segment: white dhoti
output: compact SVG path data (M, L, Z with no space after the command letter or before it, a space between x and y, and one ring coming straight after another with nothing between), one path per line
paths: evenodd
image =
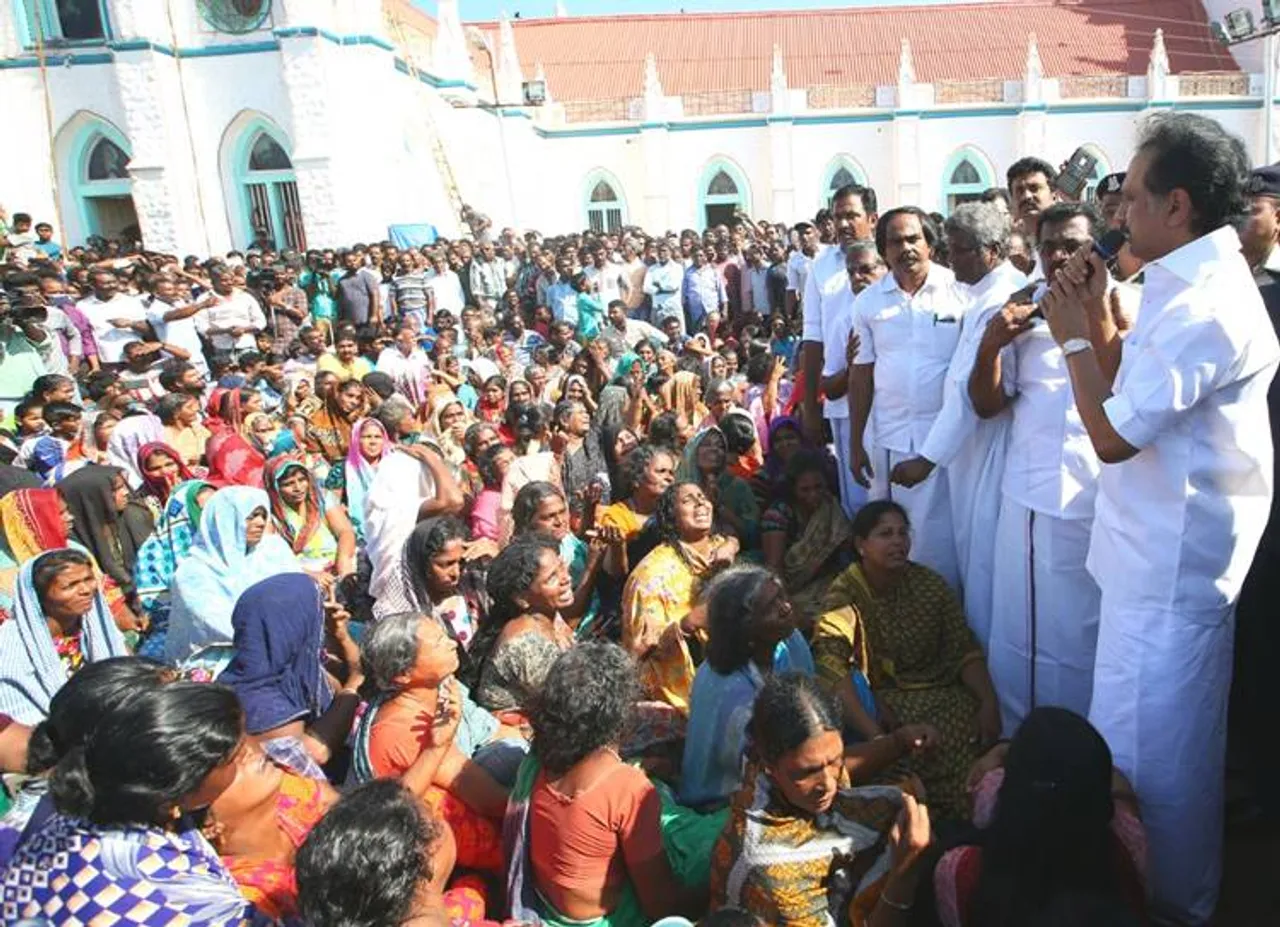
M868 495L868 501L890 500L902 505L906 511L912 528L911 559L938 572L958 594L962 593L956 551L947 473L944 468L936 468L927 479L911 488L890 484L889 477L894 466L903 461L915 458L915 454L903 454L874 447L869 452L874 473Z
M1103 594L1090 720L1109 743L1116 766L1129 778L1139 798L1149 846L1148 880L1155 903L1153 913L1187 924L1207 924L1216 906L1221 870L1227 705L1232 669L1234 618L1232 607L1179 612L1130 604Z
M852 520L856 513L868 501L868 490L855 481L851 470L849 444L851 431L849 418L833 418L827 420L832 432L834 444L834 453L837 463L840 496L842 507L848 518Z
M994 564L997 554L996 534L1001 502L1007 437L1007 421L1001 420L983 422L961 451L945 468L952 514L956 554L963 591L963 601L967 620L985 654L988 647L991 624Z
M1092 696L1099 616L1099 588L1086 567L1092 521L1088 519L1067 520L1037 513L1003 495L995 537L991 633L988 640L988 665L1000 705L1004 735L1009 738L1032 708L1043 705L1063 707L1086 716Z

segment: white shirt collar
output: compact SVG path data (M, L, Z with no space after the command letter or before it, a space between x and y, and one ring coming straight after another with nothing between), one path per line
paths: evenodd
M1025 286L1027 282L1026 277L1006 259L1000 264L993 268L978 282L968 287L969 294L975 301L984 299L999 286L1008 285L1015 290Z
M1151 263L1189 284L1194 283L1218 263L1240 253L1240 244L1237 232L1230 225L1225 225L1175 249Z
M924 282L917 293L924 292L937 285L941 275L938 271L938 265L930 261L928 273ZM891 269L882 277L880 282L885 292L901 291L896 279Z

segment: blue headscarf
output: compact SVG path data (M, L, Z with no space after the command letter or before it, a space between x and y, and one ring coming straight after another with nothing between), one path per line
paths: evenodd
M0 711L21 723L31 725L43 720L47 715L51 698L68 680L68 672L57 653L33 579L34 567L41 559L54 551L47 551L23 563L17 582L11 619L0 626ZM86 662L96 662L112 657L130 655L123 636L113 620L100 587L95 592L89 612L83 617L81 647ZM84 551L74 551L86 558Z
M234 689L245 712L245 729L250 734L260 734L293 721L318 717L333 698L322 672L321 655L324 620L322 599L318 585L306 574L292 573L268 577L247 588L238 599L230 619L234 629L235 656L217 681Z
M233 638L232 611L241 593L259 580L281 573L301 572L301 567L288 545L276 534L268 532L252 550L248 549L246 521L255 510L261 508L270 520L269 498L264 490L245 486L229 486L215 493L201 513L199 527L187 558L179 566L174 577L169 631L165 651L167 660L175 664L186 660L195 649L211 644L229 643Z

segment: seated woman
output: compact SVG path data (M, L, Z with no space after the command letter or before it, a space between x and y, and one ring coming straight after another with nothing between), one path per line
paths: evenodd
M909 763L923 781L936 819L969 817L965 778L975 758L998 738L1001 726L995 695L981 650L965 620L960 602L939 574L910 560L910 529L904 509L891 501L876 501L861 508L852 526L857 562L832 582L813 636L813 651L823 685L842 699L847 724L868 740L904 724L930 722L941 732L939 747ZM864 678L869 684L875 703L869 711L865 692L858 692Z
M47 918L62 924L73 909L79 923L127 923L146 911L144 923L222 927L256 922L259 916L239 892L218 857L186 815L207 808L235 777L244 742L241 711L235 695L225 687L200 683L176 682L137 692L103 717L83 748L64 757L51 776L50 787L57 813L31 834L14 855L2 893L6 920Z
M426 436L435 442L455 478L461 479L463 465L467 458L465 443L466 432L471 423L470 418L463 403L455 397L451 395L435 404L429 418L426 430Z
M75 521L59 491L51 488L20 488L7 491L0 499L0 625L11 619L20 569L25 563L44 551L66 547L79 547L69 539Z
M599 510L596 522L601 529L616 529L621 532L626 547L606 555L605 568L610 576L621 579L652 550L656 543L656 534L645 530L651 523L660 499L675 481L677 458L668 448L643 443L628 456L623 486L613 486L613 494L622 498Z
M724 533L737 538L743 550L751 549L758 544L760 515L759 506L749 485L743 480L727 471L727 443L724 435L719 428L713 426L702 431L692 438L686 448L683 460L677 474L679 479L697 483L713 504L717 528Z
M139 655L157 659L163 659L172 603L171 588L179 563L187 557L199 525L201 510L216 490L211 484L198 480L191 480L174 486L157 521L155 530L139 549L134 568L135 591L147 623L147 630L137 649Z
M492 425L496 428L503 425L507 408L507 379L499 374L495 374L486 378L480 391L480 396L474 411L477 421Z
M1061 707L1038 707L1029 714L1010 741L996 746L974 766L969 783L974 796L973 821L983 831L979 841L947 851L933 874L938 917L945 927L1040 923L1055 902L1074 896L1107 900L1134 915L1134 923L1147 923L1145 880L1146 839L1135 794L1123 775L1112 766L1111 752L1101 735L1084 719Z
M816 452L802 450L792 456L786 469L783 494L766 510L761 523L761 537L765 564L783 578L790 599L797 612L797 625L808 635L821 610L830 581L848 564L851 555L852 529L838 498L831 493L827 482L825 458Z
M198 398L185 393L168 393L158 401L156 411L163 424L164 442L178 451L184 464L190 467L202 464L207 443L211 433L200 421L200 407Z
M491 424L483 422L474 422L467 428L464 438L464 448L466 452L466 460L462 466L462 475L459 482L469 500L474 500L484 486L478 471L477 463L481 454L491 446L501 443L496 427Z
M426 802L433 812L450 825L458 844L459 861L465 866L495 872L501 868L501 820L506 808L507 790L526 749L518 731L502 726L494 716L473 702L467 689L453 677L458 668L458 647L435 621L409 611L382 619L371 629L363 645L363 657L375 694L359 723L355 737L352 772L355 781L395 777Z
M52 696L85 664L129 654L124 638L111 616L98 583L90 556L80 551L64 548L45 552L25 562L19 573L11 617L0 626L0 712L23 724L33 724L46 717Z
M183 461L178 451L162 442L151 442L140 448L137 462L144 482L134 498L146 506L154 521L159 519L172 490L178 483L196 478Z
M7 867L25 831L40 827L54 811L48 777L61 759L71 750L83 747L101 719L139 692L172 681L173 672L159 663L132 657L115 657L84 665L51 699L47 717L29 729L23 764L3 771L26 774L12 806L0 821L0 870Z
M359 649L349 633L347 612L339 606L325 603L319 586L307 575L295 572L266 577L243 590L231 615L234 655L217 680L235 691L245 712L245 731L263 746L269 756L315 778L325 778L319 767L342 753L360 700L356 692L364 681ZM321 659L326 636L336 645L345 672L335 695Z
M333 467L325 484L325 489L338 494L345 504L349 520L354 528L357 541L363 545L365 538L365 500L380 463L392 450L394 446L385 428L378 419L370 417L358 420L352 430L352 440L343 467Z
M306 924L399 925L470 925L474 927L498 927L485 919L484 893L474 886L481 881L474 875L453 878L456 852L451 830L429 815L420 800L396 780L375 780L348 790L314 827L296 854L296 866L299 910ZM352 847L379 847L378 853L351 852Z
M500 534L500 517L503 483L515 457L511 449L500 443L496 442L478 454L476 465L482 488L473 498L470 517L471 533L476 539L483 538L497 542Z
M550 416L539 407L531 404L513 406L516 438L513 449L517 455L508 468L503 482L498 519L500 544L509 541L514 530L512 515L516 494L526 485L532 482L548 482L558 486L562 485L560 465L555 453L550 448Z
M573 605L574 591L554 540L538 535L529 535L504 548L491 562L486 583L491 607L470 651L477 678L474 688L477 701L512 726L518 726L533 695L540 690L550 667L561 651L573 645L573 630L560 618L560 611Z
M331 468L342 466L351 445L353 425L363 416L365 409L365 390L359 379L347 379L324 394L324 405L309 417L306 432L306 451L320 455Z
M654 518L661 543L634 568L622 593L622 645L639 662L640 678L648 698L664 701L687 715L695 668L702 660L705 632L701 615L693 615L698 587L719 570L732 564L738 553L738 540L715 534L712 529L712 505L697 483L677 482L662 495Z
M822 927L834 923L887 927L908 924L919 876L919 860L931 837L928 811L911 796L892 786L850 787L844 758L839 707L812 679L795 673L768 676L755 701L750 729L754 752L741 788L733 795L729 820L711 855L711 907L740 907L766 923L805 927Z
M232 485L215 493L201 512L199 526L187 558L179 566L173 578L170 623L165 649L166 661L176 665L190 658L197 649L210 645L231 643L233 637L232 612L241 593L259 580L280 573L301 572L301 566L286 543L277 535L267 533L269 500L264 490Z
M697 916L705 909L709 850L725 821L724 814L701 816L677 805L638 768L624 763L618 755L639 691L632 662L617 645L590 642L578 645L558 658L532 708L533 751L521 767L511 798L507 826L508 895L515 920L535 919L546 925L591 924L637 927L674 913Z
M304 570L328 589L356 574L357 566L356 533L342 505L326 506L323 495L314 477L303 461L295 457L284 456L271 459L266 465L265 480L275 529L290 547Z
M127 631L142 630L143 624L139 617L133 578L137 550L154 530L153 519L145 506L131 500L125 474L119 467L88 465L67 476L59 482L58 487L73 518L71 537L90 553L105 576L104 585L109 601L116 592L123 601L113 607L117 622Z
M227 389L217 400L217 419L211 420L212 432L205 449L205 455L209 466L208 479L219 485L237 485L261 488L263 484L263 469L266 457L250 440L244 417L260 410L261 398L255 391L247 389Z
M533 482L522 488L516 496L512 514L516 538L534 532L546 535L558 543L560 556L568 570L574 591L574 603L562 611L561 616L574 630L578 640L593 635L592 625L599 611L599 599L595 588L607 547L603 541L609 539L621 546L621 533L615 528L602 530L602 542L589 544L571 532L569 512L563 491L559 487L547 482Z

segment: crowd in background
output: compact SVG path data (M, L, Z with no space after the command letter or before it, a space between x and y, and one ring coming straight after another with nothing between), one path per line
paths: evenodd
M292 252L270 242L215 257L158 254L136 241L96 240L63 251L50 225L15 211L0 227L0 660L1 876L3 923L192 925L749 924L994 927L1208 922L1218 885L1231 613L1267 517L1273 472L1265 398L1280 351L1249 271L1280 274L1280 171L1248 169L1217 124L1191 117L1150 127L1130 169L1083 194L1044 159L1018 160L1003 187L940 217L909 206L882 208L870 186L843 186L810 222L752 221L656 235L631 226L555 237L493 226L467 208L467 236L409 247L383 242ZM1110 498L1105 482L1171 427L1187 440L1160 458L1208 515L1133 476ZM1155 325L1172 276L1216 299L1181 343ZM1139 659L1115 617L1136 600L1160 613ZM1197 577L1206 584L1193 635L1168 623ZM1200 268L1149 243L1176 225ZM1181 678L1157 640L1206 660ZM1111 228L1131 237L1114 255L1091 248ZM1126 352L1158 343L1162 360L1145 367ZM1251 195L1253 213L1238 235L1231 223ZM1229 478L1215 470L1214 448L1232 459Z

